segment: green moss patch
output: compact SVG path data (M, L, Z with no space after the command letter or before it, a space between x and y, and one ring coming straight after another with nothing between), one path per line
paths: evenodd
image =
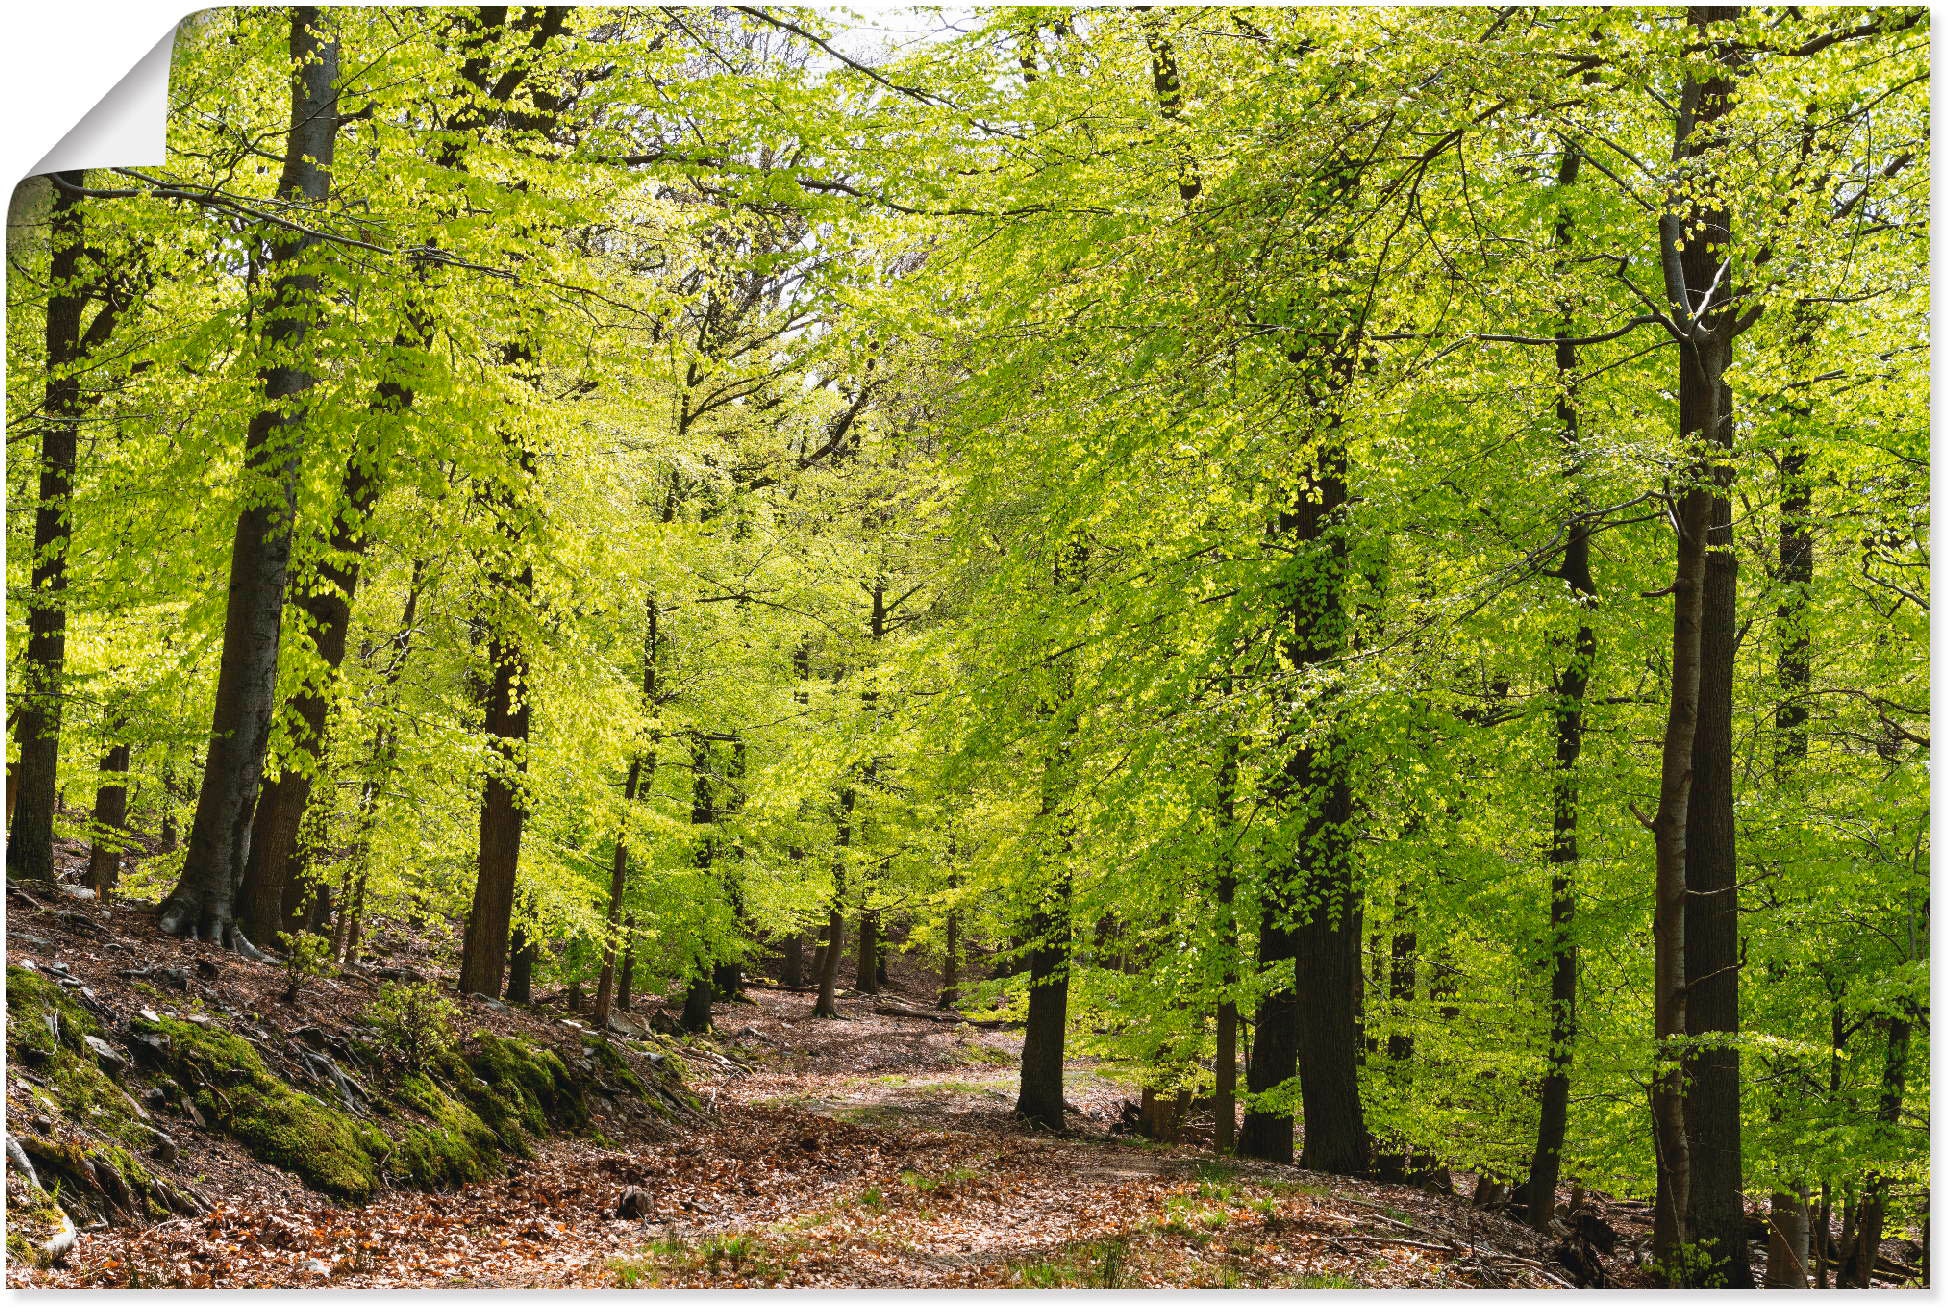
M352 1200L364 1199L382 1183L379 1164L393 1156L394 1147L383 1133L290 1086L271 1072L249 1042L210 1026L189 1021L164 1019L137 1021L138 1030L167 1037L174 1074L194 1092L195 1103L211 1121L242 1142L257 1158L292 1171L321 1192Z
M401 1091L402 1102L429 1117L431 1126L410 1128L399 1136L395 1166L415 1183L427 1186L450 1186L487 1179L500 1168L500 1139L474 1110L425 1076L408 1077Z

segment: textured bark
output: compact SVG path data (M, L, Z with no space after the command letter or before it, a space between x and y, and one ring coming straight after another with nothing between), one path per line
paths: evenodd
M943 1009L957 1007L959 1000L959 918L957 910L950 910L946 918L942 981L942 985L937 998L937 1006ZM956 886L950 876L949 890Z
M780 943L781 969L781 982L786 988L797 989L804 986L804 938L800 933L784 936Z
M83 400L78 370L82 355L82 319L86 298L81 282L85 242L81 199L58 185L53 190L50 220L50 293L44 329L46 376L43 390L40 465L25 656L16 676L21 691L11 719L20 747L20 761L9 773L8 879L53 880L52 852L66 647L66 603L71 501ZM80 188L84 173L59 174L56 180Z
M130 766L131 747L122 742L110 748L101 761L101 770L111 778L98 786L94 813L96 836L91 844L87 883L103 899L107 899L119 879L122 845L126 841L127 795L126 776Z
M1565 546L1558 572L1577 610L1578 620L1554 680L1555 778L1552 789L1549 1052L1541 1087L1537 1137L1529 1171L1527 1221L1547 1234L1554 1214L1568 1114L1571 1063L1577 1023L1578 960L1575 936L1576 875L1579 859L1580 790L1577 772L1583 741L1585 700L1595 653L1595 635L1587 617L1598 601L1590 566L1589 522L1583 514L1573 513L1565 527ZM1558 388L1557 425L1565 459L1565 477L1574 488L1582 469L1580 419L1573 388L1580 362L1572 331L1559 333L1554 353ZM1573 147L1566 149L1556 182L1565 189L1576 184L1581 152ZM1557 247L1567 253L1573 234L1566 213L1556 228ZM1588 508L1580 495L1574 505L1575 512Z
M1722 292L1695 318L1691 342L1681 348L1680 404L1685 435L1696 434L1709 490L1706 550L1699 608L1697 714L1685 832L1683 928L1684 1032L1691 1036L1683 1117L1689 1173L1687 1237L1701 1247L1705 1263L1694 1274L1701 1284L1749 1287L1752 1283L1743 1210L1739 1056L1735 1045L1739 1022L1739 978L1731 717L1736 633L1736 560L1731 543L1732 397L1726 380L1736 328ZM1728 112L1735 89L1729 46L1709 37L1707 25L1737 18L1737 8L1692 8L1690 25L1717 60L1714 75L1687 83L1682 109L1692 115L1691 131L1680 135L1679 157L1693 164L1706 195L1690 202L1684 219L1685 239L1677 260L1694 309L1709 287L1731 283L1721 266L1731 258L1731 220L1704 156L1719 146L1715 124Z
M271 298L263 320L261 381L265 405L250 422L245 445L242 498L232 544L224 634L208 753L180 882L162 905L158 925L165 933L200 936L230 944L235 940L234 902L248 856L251 819L259 794L272 717L306 405L302 398L315 382L301 361L323 298L319 274L306 266L316 238L279 229L270 236ZM291 9L289 47L292 69L289 127L278 196L292 205L315 206L327 199L338 124L338 42L325 34L318 8Z

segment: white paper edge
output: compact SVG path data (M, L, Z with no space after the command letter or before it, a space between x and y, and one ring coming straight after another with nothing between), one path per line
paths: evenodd
M161 39L29 172L30 177L53 172L98 168L152 166L165 163L169 76L176 27L172 27Z

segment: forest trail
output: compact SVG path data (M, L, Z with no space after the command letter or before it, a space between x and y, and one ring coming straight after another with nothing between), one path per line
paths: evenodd
M1116 1136L1115 1117L1136 1090L1107 1067L1069 1065L1070 1134L1028 1133L1011 1115L1020 1038L1008 1031L881 1013L881 998L843 997L839 1021L813 1021L807 994L753 987L748 1000L718 1007L716 1042L692 1049L691 1084L707 1108L701 1124L646 1134L639 1128L548 1141L504 1177L438 1194L394 1190L358 1207L334 1204L304 1190L232 1189L208 1215L93 1233L68 1267L34 1273L33 1283L64 1285L343 1287L941 1286L1562 1287L1573 1281L1524 1226L1422 1189L1349 1181L1277 1166L1213 1161L1205 1149ZM889 995L884 1002L915 1009L916 999Z

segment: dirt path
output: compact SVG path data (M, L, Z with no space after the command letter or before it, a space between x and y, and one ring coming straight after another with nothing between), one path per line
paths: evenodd
M73 1263L34 1282L69 1285L470 1286L1382 1286L1559 1286L1568 1282L1526 1229L1424 1191L1331 1179L1291 1169L1214 1162L1196 1151L1109 1138L1111 1116L1132 1091L1104 1069L1070 1066L1071 1135L1027 1134L1010 1116L1019 1039L1005 1032L876 1014L869 999L847 1000L840 1021L811 1021L806 996L754 989L751 1002L719 1009L719 1053L693 1062L694 1084L712 1112L705 1123L665 1142L554 1141L509 1177L444 1195L396 1193L363 1207L243 1205L148 1228L89 1235Z

